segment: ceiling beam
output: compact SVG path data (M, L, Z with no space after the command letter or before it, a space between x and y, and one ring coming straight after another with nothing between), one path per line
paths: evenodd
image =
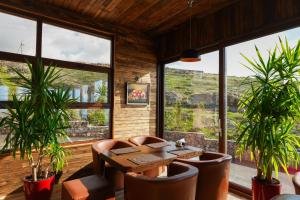
M88 32L92 32L96 34L100 34L109 37L123 31L128 31L128 28L110 23L102 21L89 18L66 9L44 3L39 2L32 0L0 0L0 9L4 11L36 18L40 18L48 22L48 23L61 24L72 27L87 30Z

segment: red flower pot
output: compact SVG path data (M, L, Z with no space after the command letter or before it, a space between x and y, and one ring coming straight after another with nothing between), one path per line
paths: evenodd
M280 194L281 189L281 185L279 181L275 179L274 179L273 183L267 183L264 181L262 181L255 178L257 177L253 177L252 180L252 199L255 200L269 200L273 197Z
M23 185L26 200L48 200L50 199L53 188L53 187L55 180L55 176L53 173L53 175L46 179L36 181L32 181L27 177L24 178L24 187Z

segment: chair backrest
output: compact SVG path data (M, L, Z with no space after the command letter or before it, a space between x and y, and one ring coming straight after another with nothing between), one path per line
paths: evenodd
M300 195L300 172L296 172L292 179L294 185L295 191L296 194Z
M95 173L102 175L103 175L104 171L105 162L99 158L99 154L103 152L108 151L112 149L115 149L129 147L135 146L134 145L126 141L111 139L105 139L107 140L102 140L93 144L92 145L93 164L93 166Z
M125 174L124 191L125 200L162 200L194 200L195 198L196 187L198 171L195 167L182 163L174 162L169 165L169 170L168 177L153 178L132 173Z
M128 139L129 141L130 142L138 146L139 146L152 143L162 142L166 142L166 140L156 137L152 136L142 135L143 136L138 136L132 137Z
M206 152L201 156L199 161L193 160L177 159L177 161L189 164L198 168L199 172L197 186L196 196L196 200L223 200L227 199L229 183L230 164L232 157L229 155L218 153Z

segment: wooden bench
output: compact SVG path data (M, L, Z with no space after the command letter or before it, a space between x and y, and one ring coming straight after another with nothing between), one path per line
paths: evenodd
M84 177L79 179L75 179L70 181L67 181L62 184L62 188L61 199L64 200L115 200L115 195L113 187L105 178L97 175L92 175L90 176Z

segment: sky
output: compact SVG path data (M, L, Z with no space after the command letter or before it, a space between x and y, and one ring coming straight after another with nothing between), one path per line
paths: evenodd
M283 39L286 37L288 40L290 45L294 46L300 38L300 28L296 28L286 31L277 33L245 42L226 47L226 56L227 76L237 76L242 77L252 75L254 74L241 64L247 64L241 54L241 53L250 58L256 58L255 44L261 52L264 58L266 59L268 50L273 49L279 42L279 36ZM218 74L219 70L218 59L218 51L217 51L201 55L201 61L194 63L186 63L178 61L173 63L168 64L167 67L179 69L183 69L192 70L202 71L206 73L211 73Z
M110 64L110 40L104 39L90 35L85 34L61 28L46 24L43 24L42 51L43 58L44 57L77 62ZM34 21L6 14L0 12L0 51L2 51L30 55L35 55L36 31L36 22Z

